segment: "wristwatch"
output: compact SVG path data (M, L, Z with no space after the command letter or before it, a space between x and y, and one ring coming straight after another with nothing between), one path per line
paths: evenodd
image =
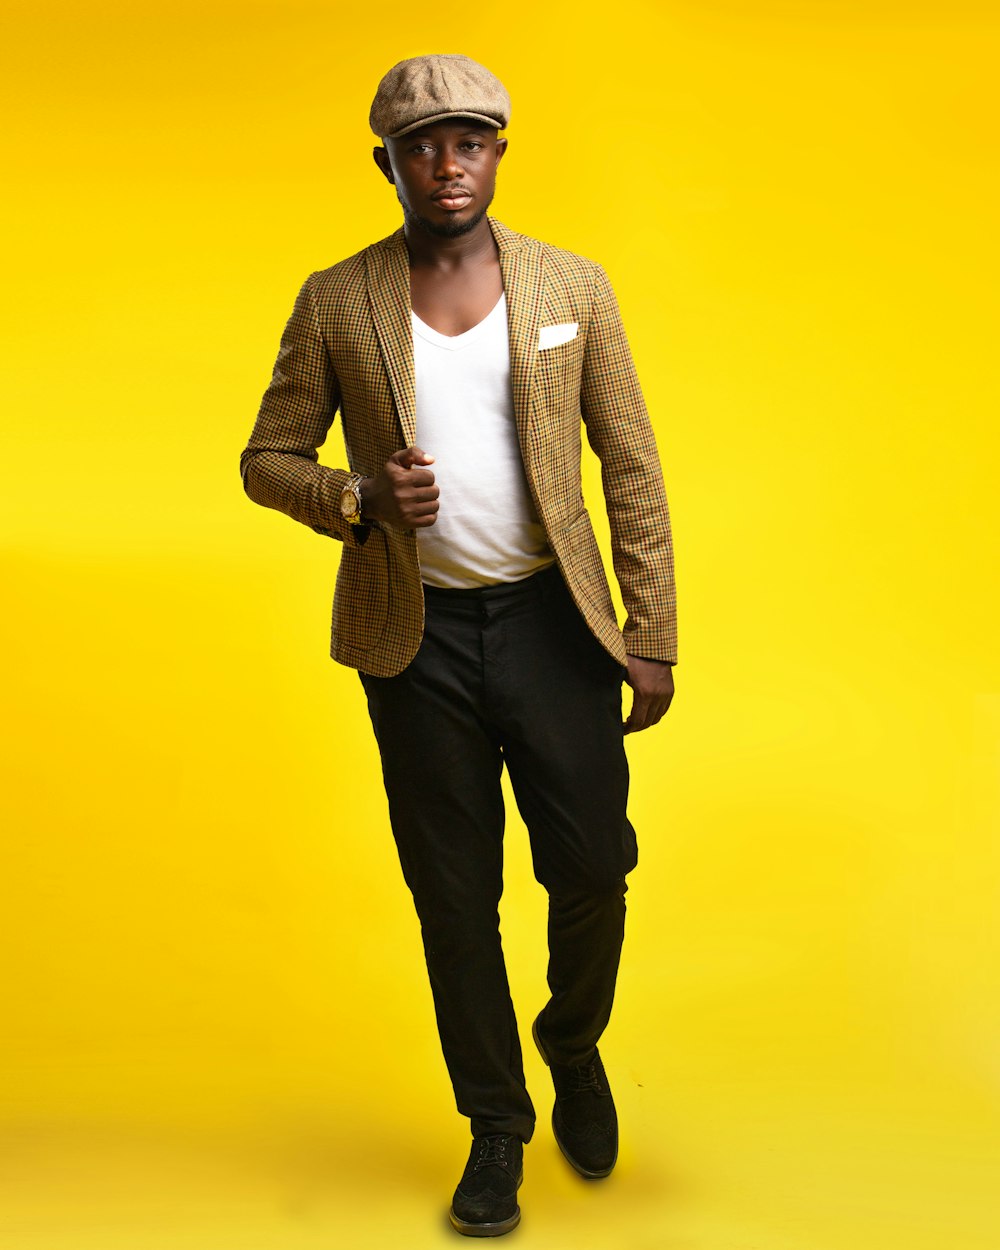
M360 487L364 478L363 474L352 473L340 497L340 507L342 515L349 524L356 525L363 523L362 512L362 499Z

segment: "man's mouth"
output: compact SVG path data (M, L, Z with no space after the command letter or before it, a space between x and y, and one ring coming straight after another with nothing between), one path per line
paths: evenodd
M472 193L463 188L450 188L436 193L431 197L434 202L446 210L454 210L463 208L472 200Z

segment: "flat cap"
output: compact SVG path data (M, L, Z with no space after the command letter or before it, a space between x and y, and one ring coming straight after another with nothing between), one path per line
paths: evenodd
M378 137L398 137L422 125L455 117L470 117L501 129L508 124L510 113L510 98L502 84L488 69L464 55L433 54L407 59L396 64L381 80L370 111L370 127Z

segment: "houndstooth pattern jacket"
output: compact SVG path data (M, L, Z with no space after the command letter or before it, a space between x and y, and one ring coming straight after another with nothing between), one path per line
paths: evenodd
M670 522L656 445L612 287L596 263L510 230L488 217L498 249L507 306L515 418L527 480L538 515L574 600L594 635L623 666L628 654L676 662L676 611ZM351 471L373 477L393 453L415 442L415 394L408 255L402 228L333 267L310 274L299 291L250 440L240 458L244 487L250 498L344 543L333 603L331 657L374 676L393 676L407 666L419 647L423 630L423 597L415 532L348 525L338 504ZM620 631L602 561L581 490L581 423L599 460L610 525L613 565L628 616ZM317 453L340 409L350 470L319 465ZM540 348L540 329L575 322L580 330L571 340Z

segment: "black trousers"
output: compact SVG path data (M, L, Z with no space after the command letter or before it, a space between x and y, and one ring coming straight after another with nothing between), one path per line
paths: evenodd
M529 1141L534 1125L499 934L498 904L502 891L504 809L500 781L504 763L529 834L534 872L549 894L549 999L539 1026L554 1062L576 1064L589 1061L610 1016L624 930L626 875L637 863L636 835L627 818L628 768L622 732L621 687L624 671L593 636L576 608L555 565L523 581L472 590L425 589L425 634L416 658L392 679L361 675L381 756L392 827L403 872L419 916L441 1042L460 1113L470 1117L473 1134L505 1132Z

